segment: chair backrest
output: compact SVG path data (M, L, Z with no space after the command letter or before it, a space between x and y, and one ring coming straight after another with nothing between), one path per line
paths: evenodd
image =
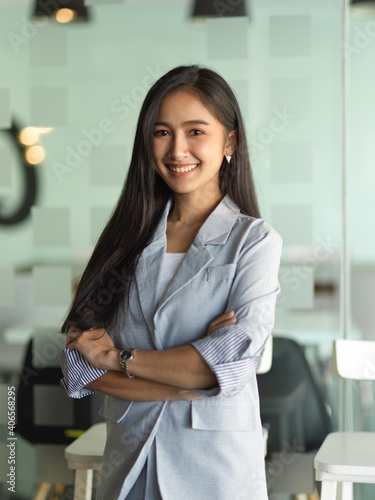
M27 347L23 366L20 376L17 394L17 430L24 438L33 443L60 444L69 443L93 423L91 404L92 396L79 399L69 399L59 382L62 377L59 360L61 352L65 344L65 337L60 333L55 333L48 330L38 329Z
M267 340L259 359L258 365L256 371L257 374L263 374L268 372L271 368L272 364L273 342L272 336L270 335Z
M327 434L333 430L332 420L326 406L321 386L316 381L308 364L301 346L291 339L273 336L273 352L271 369L266 373L257 375L260 400L260 406L262 422L270 425L269 433L268 448L270 452L282 452L285 448L286 444L301 451L315 450L319 448Z
M346 339L339 339L334 342L333 355L333 371L337 377L355 380L375 380L375 341L356 340Z

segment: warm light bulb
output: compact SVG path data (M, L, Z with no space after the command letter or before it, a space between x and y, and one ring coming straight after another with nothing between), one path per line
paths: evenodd
M39 131L34 127L27 127L23 129L22 129L19 134L19 142L24 145L29 146L35 144L39 139Z
M37 131L41 134L45 134L51 132L53 129L53 127L36 127Z
M42 146L36 145L34 146L28 147L25 152L25 158L27 162L28 163L32 165L36 165L40 163L44 160L45 156L45 150Z
M66 8L60 8L55 14L55 18L58 22L63 23L67 23L71 22L74 18L76 14L76 12L70 9Z

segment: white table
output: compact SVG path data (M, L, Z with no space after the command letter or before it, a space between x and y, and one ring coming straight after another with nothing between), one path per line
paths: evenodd
M75 469L74 496L74 500L91 500L92 496L93 471L101 469L106 437L106 423L100 423L92 426L73 442L65 449L65 456L68 461L68 469Z

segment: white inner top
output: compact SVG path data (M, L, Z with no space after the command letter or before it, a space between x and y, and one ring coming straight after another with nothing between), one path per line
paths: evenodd
M159 298L162 298L169 285L177 271L177 270L183 259L186 253L166 253L165 255L159 288Z

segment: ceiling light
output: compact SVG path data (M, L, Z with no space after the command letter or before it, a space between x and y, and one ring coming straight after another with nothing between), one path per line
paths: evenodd
M367 18L368 17L374 17L375 15L375 1L373 0L351 0L350 9L351 14L357 17Z
M231 17L246 17L245 0L194 0L192 12L191 17L195 19Z
M61 8L56 12L55 17L56 20L61 23L67 23L73 21L75 17L77 14L74 10L65 8Z
M89 21L89 9L84 4L84 0L54 0L52 3L51 0L35 0L34 12L33 13L34 18L47 18L52 21L62 23L81 21Z

